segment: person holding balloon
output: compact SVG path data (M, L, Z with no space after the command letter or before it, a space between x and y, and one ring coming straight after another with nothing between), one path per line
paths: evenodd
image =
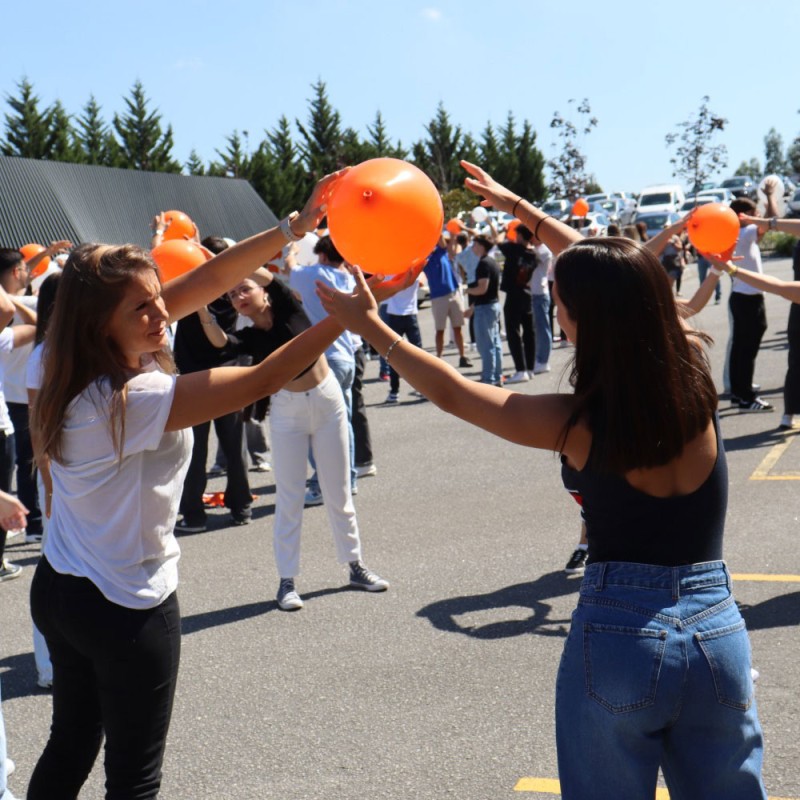
M500 211L512 213L556 254L554 291L561 325L575 345L570 394L528 395L465 380L455 369L404 341L380 321L364 277L357 271L358 290L351 296L318 286L324 305L339 321L371 342L406 380L444 410L513 443L559 453L565 487L582 495L589 545L588 560L556 684L556 739L563 800L613 800L654 796L660 768L673 795L734 800L767 800L761 776L763 739L756 711L747 630L731 593L731 578L721 556L729 480L717 414L717 394L703 347L707 338L686 328L662 266L652 252L624 238L586 238L504 187L478 166L461 162L468 173L467 187Z
M289 214L278 226L245 240L162 285L157 264L147 251L132 245L85 244L73 250L63 272L44 345L41 387L33 416L43 454L50 458L53 492L48 538L30 590L33 619L46 638L53 665L53 720L47 745L33 772L27 796L31 800L77 797L105 737L106 797L110 800L134 797L147 800L157 797L180 659L180 616L176 591L179 548L173 533L183 481L191 454L191 426L237 410L280 389L319 357L343 329L331 318L303 332L256 366L219 368L176 376L167 347L167 327L237 285L287 243L316 228L341 172L318 182L302 212Z

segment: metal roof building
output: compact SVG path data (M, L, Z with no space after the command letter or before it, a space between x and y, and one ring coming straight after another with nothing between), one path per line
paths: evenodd
M17 248L27 243L49 244L53 240L67 239L73 242L131 243L149 247L151 236L150 222L158 211L179 210L189 215L199 228L201 236L215 235L240 240L275 225L278 219L246 180L145 172L97 166L0 156L0 246Z

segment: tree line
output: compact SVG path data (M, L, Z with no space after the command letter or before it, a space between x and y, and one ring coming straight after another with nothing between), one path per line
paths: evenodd
M488 123L477 138L452 121L442 102L424 128L425 136L407 147L401 142L392 140L379 110L364 136L345 123L330 101L324 81L313 83L307 119L291 121L283 114L253 147L248 130L233 130L211 160L205 160L193 149L184 165L175 158L173 128L152 105L140 80L135 82L124 100L124 110L107 121L97 100L92 95L77 115L69 112L58 99L45 108L28 78L19 80L16 93L6 97L5 131L0 143L2 155L151 171L246 178L273 211L280 216L301 205L318 178L341 167L384 156L410 160L428 174L443 195L458 206L474 206L474 198L460 197L464 171L458 166L461 159L479 162L513 191L539 201L548 193L544 175L545 159L537 144L537 134L528 120L518 121L510 111L500 124Z

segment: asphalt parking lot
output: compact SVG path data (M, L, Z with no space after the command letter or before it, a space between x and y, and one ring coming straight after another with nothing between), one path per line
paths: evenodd
M277 584L270 543L274 496L272 474L251 473L256 500L252 525L229 528L227 511L214 509L208 532L182 537L180 598L184 629L181 671L164 771L163 800L238 798L294 800L362 800L366 798L547 798L557 796L553 712L555 676L579 581L562 573L578 536L578 509L560 485L558 462L552 454L514 447L444 414L402 385L400 405L383 405L389 385L378 380L376 361L367 365L366 390L378 475L360 481L356 503L367 564L393 584L387 593L372 595L348 589L344 569L336 564L324 506L305 511L303 560L298 589L307 603L300 613L282 613L273 602ZM768 326L755 377L779 410L771 414L739 414L721 397L722 428L729 457L731 488L725 550L751 636L758 679L757 697L766 738L765 778L770 797L800 799L797 755L800 738L800 682L796 665L800 649L800 562L797 485L800 475L800 445L797 434L778 434L786 356L787 301L768 296ZM0 662L9 753L18 766L9 788L20 797L47 737L51 698L36 688L27 600L39 547L11 542L6 556L27 568L20 579L0 585L3 614ZM704 309L697 322L717 340L710 354L720 392L727 330L727 277L722 303ZM568 388L564 371L571 349L555 349L552 372L514 388L530 394ZM101 758L80 797L90 800L103 798ZM790 278L789 260L764 260L767 272ZM420 311L424 345L434 344L430 309ZM697 287L693 273L685 279L684 295ZM213 479L210 490L224 489L224 479ZM451 348L445 358L458 362Z

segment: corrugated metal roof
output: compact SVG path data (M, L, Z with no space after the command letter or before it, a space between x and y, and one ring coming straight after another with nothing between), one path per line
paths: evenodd
M0 246L17 248L29 242L46 243L65 238L74 242L132 243L148 247L151 238L150 222L156 212L176 209L187 213L198 226L202 236L215 235L240 240L273 226L278 222L276 217L247 181L227 178L188 176L0 156Z

